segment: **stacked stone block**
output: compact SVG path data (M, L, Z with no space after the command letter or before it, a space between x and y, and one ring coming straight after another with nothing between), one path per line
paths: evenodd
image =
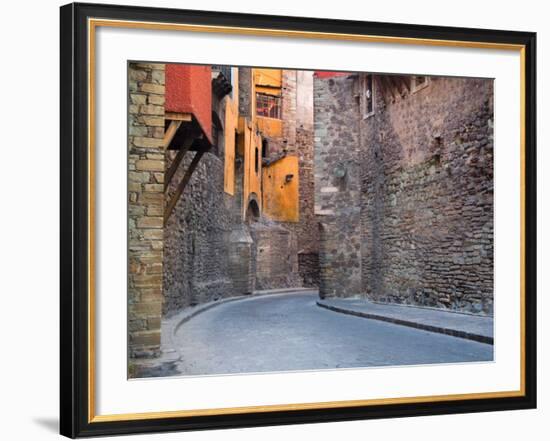
M128 194L128 244L129 266L128 284L129 334L129 354L131 358L146 358L158 355L160 348L160 328L162 301L163 235L163 187L165 167L163 142L164 130L164 64L130 63L128 69L129 79Z

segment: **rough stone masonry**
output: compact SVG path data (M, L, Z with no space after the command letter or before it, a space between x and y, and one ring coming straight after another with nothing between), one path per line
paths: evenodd
M402 78L410 87L396 87L400 82L390 76L373 75L372 95L374 103L374 112L367 116L361 111L366 94L359 86L362 74L315 78L315 177L316 213L321 225L320 266L321 296L364 296L377 301L412 304L489 314L493 312L493 81L489 79L429 78L422 88L414 90L414 77Z

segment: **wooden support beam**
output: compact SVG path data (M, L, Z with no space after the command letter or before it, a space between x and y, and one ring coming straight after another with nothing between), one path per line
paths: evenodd
M166 192L169 186L171 180L183 158L193 143L194 139L192 136L186 136L184 143L177 152L176 156L170 165L165 175L164 180L164 192Z
M191 122L192 120L192 114L190 113L183 113L169 112L165 112L165 119L177 121L182 121Z
M177 131L183 122L179 120L172 120L167 130L166 131L163 139L164 143L164 148L167 149L172 141Z
M196 152L190 165L182 179L179 183L166 208L164 212L164 226L166 226L168 220L180 197L191 178L191 177L197 166L205 151L206 150L200 150Z

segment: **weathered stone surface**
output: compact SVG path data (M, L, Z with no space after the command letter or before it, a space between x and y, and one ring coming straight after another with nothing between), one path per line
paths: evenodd
M143 83L140 88L141 92L163 95L165 92L165 87L164 85L148 83Z
M141 105L140 108L140 112L145 115L164 115L164 107L162 106L161 106L149 104L145 105Z
M145 184L144 186L144 190L147 192L163 192L164 190L164 185L160 184Z
M153 83L165 85L165 73L164 69L160 69L158 70L153 70L151 75L152 81Z
M160 127L164 128L164 117L158 117L148 116L143 115L141 118L146 126L151 126Z
M148 103L150 104L157 105L164 105L165 103L165 97L161 95L149 95L148 99Z
M130 102L129 135L128 209L129 239L128 243L129 267L128 281L129 291L128 296L130 304L129 313L129 354L132 360L131 365L139 358L150 358L159 354L160 346L160 321L162 306L163 219L162 212L151 212L151 206L160 206L164 202L158 179L163 179L165 168L164 154L151 157L150 149L160 149L163 141L151 136L151 126L164 130L164 108L160 100L155 101L160 105L151 105L150 95L148 87L143 87L143 82L152 83L152 74L150 65L130 63L129 68L129 82L136 81L135 85L130 84L130 92L140 91L142 93L130 93L129 98ZM143 114L155 113L160 116L148 116ZM157 65L157 69L164 69L163 65ZM163 95L154 95L159 98Z
M234 218L231 197L223 192L223 162L212 153L206 153L201 160L188 185L178 202L165 227L164 242L164 314L170 315L184 307L214 300L223 297L234 295L233 275L229 263L230 242L229 238ZM168 199L191 161L191 156L187 155L171 182L167 195Z
M134 136L133 142L136 147L151 148L161 148L165 145L164 144L162 139L146 137L140 137L136 136L135 138Z
M139 105L148 103L147 102L147 95L145 94L137 94L131 93L133 94L130 94L131 103L134 104Z
M315 197L315 211L319 225L317 232L319 239L319 288L321 297L337 296L342 297L356 295L361 292L361 261L360 250L361 246L360 191L360 158L362 147L359 142L359 106L354 96L352 79L344 76L329 80L314 79Z
M145 159L147 160L140 160L136 161L136 169L138 170L149 171L164 171L164 161L160 160L151 160Z
M163 224L163 218L161 217L153 217L147 216L138 219L137 224L138 228L162 228Z
M289 227L289 223L277 223L259 220L261 222L255 222L250 224L250 232L253 243L253 269L255 277L255 289L260 290L287 287L301 285L301 280L299 280L298 263L295 257L297 252L296 237Z
M432 78L428 86L414 93L393 94L376 79L374 89L375 111L373 117L361 118L358 112L344 116L346 97L340 93L345 84L359 80L347 77L315 79L316 119L315 123L316 163L317 205L319 215L333 209L336 216L346 208L338 205L343 195L349 194L350 221L359 217L359 228L353 232L351 241L342 225L335 224L333 233L341 242L322 244L321 279L325 276L329 285L344 279L339 258L347 255L359 259L361 286L344 295L362 294L379 301L414 304L492 314L493 305L493 80L446 78ZM355 140L350 130L343 130L358 123L360 137ZM359 148L358 155L349 157L354 148Z

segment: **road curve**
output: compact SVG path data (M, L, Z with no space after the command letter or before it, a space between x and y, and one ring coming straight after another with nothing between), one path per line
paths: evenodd
M183 357L176 367L180 374L189 375L221 374L363 367L489 361L493 359L493 347L489 345L383 322L341 314L318 307L315 303L318 295L311 293L287 293L257 297L225 303L199 314L183 324L176 333L175 341Z

